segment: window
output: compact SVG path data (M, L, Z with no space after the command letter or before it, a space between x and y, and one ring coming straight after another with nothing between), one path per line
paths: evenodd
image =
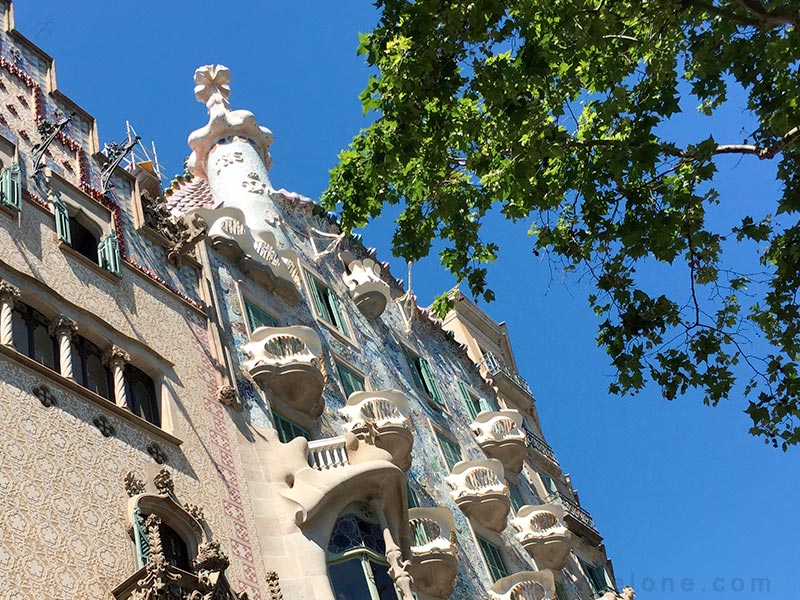
M350 333L338 298L334 292L327 287L315 277L309 273L306 273L307 279L316 311L318 316L324 321L333 326L343 335L349 337Z
M460 448L457 443L454 442L444 435L437 431L436 434L442 453L449 469L452 470L455 464L462 460Z
M479 547L488 567L493 582L508 576L508 570L503 559L501 551L499 547L483 538L478 537Z
M361 375L353 370L345 366L339 362L335 361L337 371L340 378L345 397L349 397L352 393L365 390L365 378Z
M171 527L162 521L159 526L159 532L161 540L162 548L166 561L173 566L186 571L192 571L188 548L186 543L178 533Z
M419 507L420 505L418 497L414 489L408 481L407 483L407 501L409 509Z
M439 405L444 407L444 402L435 380L429 364L426 359L415 354L403 345L401 345L405 358L412 375L415 386L429 396Z
M9 207L19 211L21 207L21 181L19 164L15 163L9 167L2 170L0 174L0 205Z
M592 565L580 558L578 559L586 575L591 588L595 596L599 596L608 591L616 591L614 584L609 575L604 565Z
M525 505L525 502L522 496L520 488L517 484L507 481L508 489L509 487L510 500L511 506L515 514L518 512L521 507Z
M497 411L498 407L491 401L477 396L472 393L464 382L458 380L458 385L460 394L469 414L472 419L476 418L480 412L489 411Z
M308 431L285 417L276 412L273 412L273 416L280 441L283 443L287 443L293 439L298 437L302 437L310 441L312 437Z
M548 475L544 474L540 474L541 479L548 499L555 495L559 495L558 489L553 479Z
M249 329L251 333L256 329L260 327L278 327L278 321L268 313L247 300L244 300L245 311Z
M16 349L21 353L46 366L55 371L59 370L58 359L59 355L57 341L54 336L50 335L49 329L50 321L43 315L28 305L17 301L13 313L13 338Z
M61 198L60 194L56 191L53 203L55 215L56 229L58 238L77 252L102 268L118 276L121 274L119 245L116 233L113 229L104 236L100 227L93 219L86 218L81 211L70 208Z
M99 347L81 336L77 336L72 355L73 372L77 382L86 388L109 400L113 400L113 381L111 371L103 362L103 354Z
M328 571L335 600L399 600L392 578L388 575L388 566L385 561L385 544L383 540L383 532L378 524L367 521L354 514L345 514L338 519L330 538L328 548Z
M197 546L199 541L196 536L197 532L193 530L189 514L168 509L163 498L156 496L148 498L141 498L138 502L146 504L135 506L133 513L133 535L137 553L137 559L140 567L144 566L149 560L152 542L149 527L147 522L151 516L158 520L158 535L161 543L161 547L167 563L179 569L189 572L193 571L191 559L196 555ZM163 514L161 508L167 509ZM169 524L165 521L169 518Z
M130 411L157 426L160 426L160 412L153 379L145 373L131 364L125 365L125 374L126 392Z

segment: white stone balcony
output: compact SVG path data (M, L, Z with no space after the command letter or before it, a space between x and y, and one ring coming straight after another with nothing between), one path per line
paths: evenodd
M526 453L526 438L523 426L523 416L516 410L511 409L492 412L481 412L471 424L471 428L477 439L478 443L487 455L500 461L503 465L506 472L520 473Z
M509 490L504 481L504 471L502 463L495 459L488 459L477 461L462 461L455 464L450 475L445 479L451 489L451 496L462 511L469 517L490 530L500 532L505 528L510 506Z
M409 509L409 524L412 537L411 549L412 557L410 569L416 589L427 595L437 598L446 598L451 595L455 587L458 571L458 563L456 551L456 528L452 513L447 507L420 507Z
M380 265L370 258L351 260L347 263L347 271L343 274L343 279L349 290L352 298L358 309L370 320L375 320L383 313L390 299L390 290L388 285L381 277Z
M549 570L541 570L536 572L526 571L518 572L496 581L489 591L489 600L556 600L554 573Z
M249 358L243 365L259 385L266 386L271 389L279 400L303 413L315 418L321 414L324 407L322 396L325 378L320 368L322 349L321 341L314 330L304 326L290 327L261 327L252 332L249 342L242 349Z
M362 391L351 394L340 412L346 419L345 430L351 432L358 438L390 452L393 458L393 463L405 471L409 469L411 462L411 451L413 444L413 435L409 405L406 396L398 390L383 390L379 391Z
M545 569L561 570L572 547L571 535L564 521L564 510L560 505L554 504L531 506L527 505L520 508L512 522L512 526L517 530L516 539L535 561L538 568Z

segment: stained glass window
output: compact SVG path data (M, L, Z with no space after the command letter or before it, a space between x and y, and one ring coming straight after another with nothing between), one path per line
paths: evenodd
M341 554L350 549L365 548L371 550L381 556L385 555L385 547L382 530L378 524L366 522L353 514L346 514L339 518L331 535L328 548L329 554Z

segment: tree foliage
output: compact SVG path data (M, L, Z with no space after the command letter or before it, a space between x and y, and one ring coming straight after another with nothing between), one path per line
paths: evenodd
M597 341L606 350L616 371L611 392L634 393L653 381L669 400L696 388L709 405L739 393L747 398L753 433L784 449L800 441L798 386L800 307L797 296L800 273L800 73L800 2L793 0L548 0L378 0L382 16L373 31L361 37L360 51L375 71L360 99L374 119L341 154L323 199L329 208L339 208L345 227L362 227L388 204L403 207L392 243L395 254L413 261L429 254L434 242L444 244L440 262L477 296L491 301L486 270L501 248L482 238L481 224L492 212L529 223L533 248L592 282L589 304L600 319ZM773 201L732 202L718 193L715 175L722 156L774 162L781 191ZM672 126L687 108L715 117L734 89L742 91L752 131L719 141L707 132ZM731 247L751 251L756 272L742 272L728 260ZM730 203L742 208L733 227L710 215ZM686 285L665 285L651 274L665 268Z

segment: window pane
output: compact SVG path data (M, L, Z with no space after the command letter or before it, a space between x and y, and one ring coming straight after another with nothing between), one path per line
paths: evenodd
M450 470L451 470L456 463L461 461L461 454L459 446L444 436L437 432L437 436L446 462Z
M335 563L329 565L329 576L333 590L335 600L373 600L366 579L361 560L357 558L349 560Z
M365 389L365 382L364 378L350 370L350 369L337 362L336 363L337 371L341 379L345 395L348 398L353 392L362 391Z
M514 513L517 513L524 503L519 486L510 482L507 483L509 489L511 506L512 506Z
M395 589L394 583L388 573L388 566L370 561L371 566L374 574L374 579L378 594L379 600L397 600L398 596Z
M490 574L493 580L496 581L508 575L508 571L504 562L500 549L493 544L482 538L478 538L479 546L489 568Z
M29 356L30 352L28 334L28 330L25 313L18 309L13 310L13 343L19 353Z
M101 356L92 352L87 352L86 357L86 380L83 384L86 388L96 393L105 398L109 399L109 380L107 368L103 365Z
M34 326L34 345L32 358L38 362L56 371L56 359L53 338L50 337L46 325L36 322Z
M415 508L420 506L418 497L414 489L409 482L407 484L407 496L408 508Z
M72 248L93 262L98 263L98 241L97 237L79 221L73 217L69 217L69 222L71 234L71 244Z
M303 437L308 440L312 439L308 431L298 425L290 420L277 413L273 413L276 428L281 442L286 443L297 437Z
M187 545L178 533L167 524L162 522L159 526L159 530L162 546L166 560L170 564L186 571L192 571L191 567Z
M277 327L278 323L272 316L257 306L256 306L245 300L246 315L248 320L248 324L251 332L256 329L263 326L272 327Z
M144 418L155 425L160 426L160 417L156 395L154 382L148 375L132 365L126 366L126 375L129 407L132 412Z

